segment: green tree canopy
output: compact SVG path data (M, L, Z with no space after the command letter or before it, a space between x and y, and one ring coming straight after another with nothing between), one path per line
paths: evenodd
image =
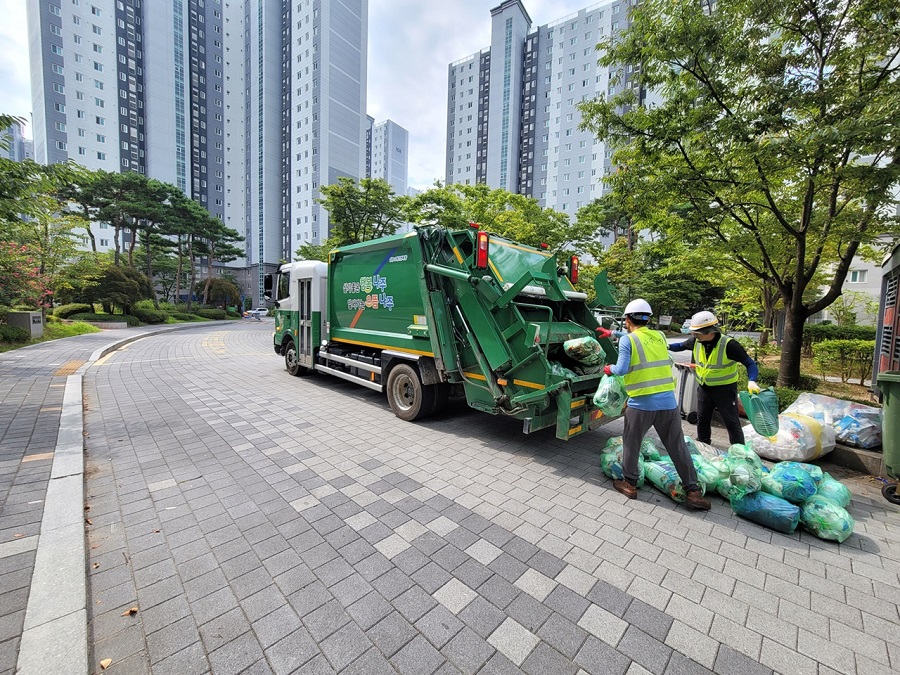
M632 22L628 30L601 43L601 64L617 68L619 84L628 70L633 84L612 97L582 104L583 125L617 148L615 160L621 169L609 178L613 189L628 199L632 218L642 227L660 228L673 238L704 247L708 259L733 259L747 272L778 290L786 315L779 384L797 384L804 319L830 305L837 298L858 247L893 227L894 193L900 179L900 81L900 8L894 0L719 0L714 4L683 0L645 0L630 9ZM826 293L812 300L806 292L823 265L833 270Z

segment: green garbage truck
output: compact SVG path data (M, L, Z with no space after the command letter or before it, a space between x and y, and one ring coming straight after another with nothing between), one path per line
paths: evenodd
M451 396L463 396L472 409L522 420L525 434L554 426L557 438L570 439L607 421L591 401L602 374L601 366L587 367L565 354L564 342L593 335L599 325L582 292L577 291L578 258L574 255L561 265L546 248L524 245L489 233L475 226L454 230L432 224L401 234L337 248L330 253L328 264L314 260L283 264L277 273L265 277L266 298L275 306L274 352L283 357L288 374L299 376L314 372L337 377L385 394L392 411L403 420L416 421L442 408ZM618 353L610 340L600 339L605 362L615 362Z

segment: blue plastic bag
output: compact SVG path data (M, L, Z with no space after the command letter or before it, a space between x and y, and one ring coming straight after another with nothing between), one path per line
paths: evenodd
M768 474L763 475L762 480L763 491L796 504L802 503L815 494L817 490L816 483L807 471L801 468L799 464L791 462L778 463Z
M733 511L738 515L752 521L779 532L788 533L794 532L800 520L801 508L785 500L765 492L754 492L735 497L730 500Z
M624 479L623 464L623 452L620 445L618 448L612 451L603 452L600 457L600 466L603 473L613 480L620 480ZM645 482L645 469L643 460L638 458L638 474L637 487L642 487Z

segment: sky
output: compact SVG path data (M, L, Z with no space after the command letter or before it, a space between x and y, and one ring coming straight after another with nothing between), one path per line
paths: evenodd
M452 0L446 3L420 0L369 0L367 112L378 122L390 119L409 131L409 168L408 185L425 189L444 176L448 66L452 62L475 53L490 44L490 10L503 0ZM26 11L26 0L0 0L0 112L30 119L31 102ZM534 27L554 21L595 3L590 0L522 0ZM26 136L32 137L31 129L26 129Z

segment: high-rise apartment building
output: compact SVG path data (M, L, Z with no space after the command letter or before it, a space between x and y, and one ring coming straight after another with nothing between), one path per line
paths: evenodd
M611 169L611 151L591 133L577 129L581 119L576 105L601 93L612 92L609 70L598 65L597 42L626 28L629 0L607 0L542 26L531 28L531 20L521 0L506 0L491 10L492 30L490 47L449 64L448 83L446 183L484 184L535 197L541 204L574 216L577 210L602 194L601 177ZM631 86L630 69L626 68L618 88Z
M24 125L18 122L16 122L6 129L0 129L0 155L13 161L20 161L33 158L33 152L32 141L24 137Z
M173 184L245 237L243 258L226 265L234 272L243 267L247 293L261 300L263 275L282 260L290 260L300 244L325 240L328 234L327 214L317 202L319 186L335 182L338 176L365 176L367 1L333 3L314 0L44 0L28 4L36 160L47 163L74 160L88 168L115 171L133 170Z
M391 185L396 195L406 195L408 186L408 148L409 138L408 131L391 120L386 121L371 125L367 167L367 176L374 178L381 178Z

